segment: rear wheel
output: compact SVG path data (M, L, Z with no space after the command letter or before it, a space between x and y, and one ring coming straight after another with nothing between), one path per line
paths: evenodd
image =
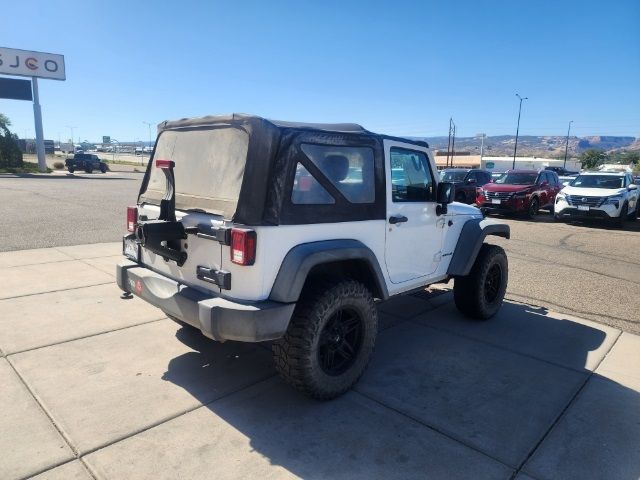
M72 167L68 167L68 172L70 173L74 173L75 169Z
M284 337L274 342L272 348L275 365L278 372L291 386L312 397L320 399L329 399L339 396L353 386L363 373L369 361L377 333L377 313L371 293L364 285L353 280L345 280L337 282L333 279L313 281L305 288Z
M485 320L494 316L502 305L508 281L508 262L504 250L498 246L487 244L483 244L470 273L466 276L456 278L454 284L454 299L457 309L466 316L480 320Z
M107 165L103 163L101 163L100 166L100 170L103 174L107 172Z

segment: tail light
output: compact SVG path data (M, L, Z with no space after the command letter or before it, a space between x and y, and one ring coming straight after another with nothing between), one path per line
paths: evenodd
M165 169L172 169L176 166L175 165L174 161L170 160L163 160L159 159L155 161L156 167L156 168Z
M240 265L253 265L255 261L257 235L255 231L242 229L233 228L231 231L231 243L230 258L231 262Z
M127 208L127 230L130 232L134 232L137 224L138 214L138 210L136 206L130 206L128 207Z

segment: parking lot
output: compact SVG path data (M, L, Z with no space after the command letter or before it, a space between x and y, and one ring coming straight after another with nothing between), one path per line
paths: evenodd
M268 344L214 343L189 327L182 328L139 299L122 299L114 279L114 265L119 259L119 242L0 253L0 275L11 280L0 296L0 373L4 390L0 402L0 447L4 453L0 468L0 479L17 479L44 472L39 479L208 478L450 478L532 479L636 478L640 471L640 458L637 454L640 416L639 337L608 326L509 299L495 319L480 323L464 320L452 305L450 292L438 290L401 297L379 305L381 330L372 363L355 390L332 402L313 402L289 388L274 373Z
M603 225L557 224L545 213L535 220L509 219L512 239L491 239L507 248L511 273L505 304L496 319L480 323L464 320L453 305L450 284L378 304L381 327L372 363L354 390L332 402L311 401L286 386L274 373L269 344L214 343L191 328L180 327L155 308L135 298L122 298L114 280L115 264L119 261L126 206L135 200L141 174L112 172L92 175L1 176L0 213L6 221L0 255L0 276L9 280L0 296L0 374L4 390L0 402L1 479L18 479L38 475L39 479L204 478L479 478L495 479L637 478L640 473L637 445L640 441L640 339L639 334L640 228L636 222L623 231Z
M511 225L512 239L507 241L494 236L491 240L507 249L510 265L510 276L507 294L510 298L586 318L630 332L640 333L640 221L629 223L624 231L602 224L565 224L553 222L550 215L543 212L534 222L521 219L504 219ZM112 172L105 174L71 174L57 172L50 175L31 177L0 176L3 187L0 191L0 215L6 226L0 233L0 251L118 241L123 233L126 206L135 202L142 174L126 172ZM47 233L35 235L34 230Z

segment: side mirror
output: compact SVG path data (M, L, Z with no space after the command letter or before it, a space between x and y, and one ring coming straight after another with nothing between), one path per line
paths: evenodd
M436 208L436 214L439 216L447 213L447 204L454 202L455 189L454 184L450 182L440 182L437 187L437 196L436 200L438 204Z
M628 190L636 190L638 189L638 185L634 184L630 184L628 187Z
M549 182L545 180L546 181L544 181L539 185L543 187L545 186L548 186L549 184Z

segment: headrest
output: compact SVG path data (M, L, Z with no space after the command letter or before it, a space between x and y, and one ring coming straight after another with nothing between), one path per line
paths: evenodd
M343 155L333 154L325 157L322 170L333 182L339 182L343 180L347 177L349 170L349 159Z

